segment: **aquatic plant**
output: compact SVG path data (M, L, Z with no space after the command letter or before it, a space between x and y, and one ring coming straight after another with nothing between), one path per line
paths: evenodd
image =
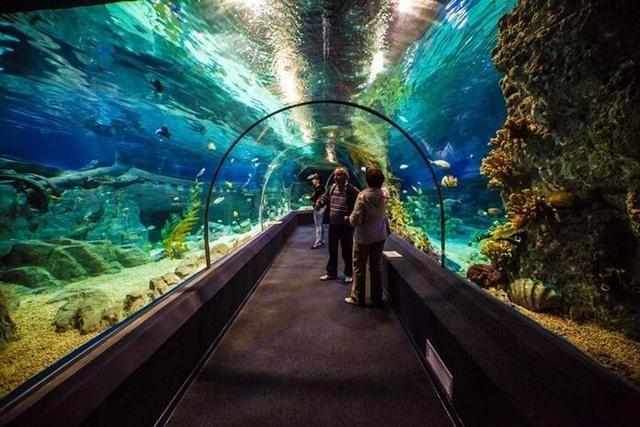
M481 254L489 258L492 262L494 264L502 268L509 267L513 260L516 249L516 245L509 241L505 240L496 240L488 239L481 242L480 249ZM511 269L507 268L508 272Z
M556 288L552 286L546 286L540 281L529 278L522 278L514 281L508 286L507 295L511 301L532 311L539 312L560 307L561 301L560 291Z
M181 215L172 214L161 231L161 242L166 253L171 259L180 258L187 249L186 240L187 235L192 231L198 220L201 207L201 182L196 182L190 191L190 197L188 205L185 207Z

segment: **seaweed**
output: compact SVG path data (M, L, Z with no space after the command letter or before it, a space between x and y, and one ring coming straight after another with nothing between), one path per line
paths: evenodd
M161 238L162 244L167 255L173 259L180 258L187 249L186 240L187 234L191 232L198 220L200 210L202 205L200 191L201 187L201 183L196 181L190 192L190 199L189 203L184 209L181 215L172 214L161 231Z

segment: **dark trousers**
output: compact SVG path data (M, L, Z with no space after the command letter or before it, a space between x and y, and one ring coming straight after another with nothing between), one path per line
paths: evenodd
M330 224L329 227L328 238L329 260L326 269L329 276L337 277L338 257L338 243L340 243L344 265L344 272L345 276L352 276L353 272L352 259L352 250L353 242L352 229L346 225L338 225Z
M383 248L386 241L382 241L371 244L359 244L357 242L354 246L354 270L355 274L350 296L358 302L364 304L365 300L366 278L366 270L367 262L369 262L369 270L371 291L370 296L373 304L376 305L382 304L382 294L381 267Z

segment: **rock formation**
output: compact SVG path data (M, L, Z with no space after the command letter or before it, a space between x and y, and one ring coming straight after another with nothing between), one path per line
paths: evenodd
M640 12L639 4L621 0L587 0L572 2L557 0L521 0L501 21L497 47L493 53L496 66L505 75L500 84L506 99L508 116L503 127L491 141L492 151L483 161L481 172L490 178L490 187L500 189L510 220L508 227L519 233L513 237L489 239L484 251L511 279L532 278L563 289L563 310L575 318L590 319L640 338L640 238L638 193L640 188L640 33L637 29Z

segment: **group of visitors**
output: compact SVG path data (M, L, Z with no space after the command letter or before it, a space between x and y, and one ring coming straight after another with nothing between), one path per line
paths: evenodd
M344 299L346 303L365 307L366 267L369 262L371 293L371 307L383 308L382 300L381 265L384 242L389 234L389 229L386 213L388 195L383 188L385 177L379 168L367 167L365 174L367 189L360 191L348 182L349 173L345 167L337 167L332 174L334 184L323 192L319 176L313 178L314 192L310 198L314 205L315 241L311 249L323 247L323 222L329 224L328 239L329 258L326 268L326 273L319 280L336 280L338 276L338 246L341 247L344 264L344 282L352 284L349 296Z

